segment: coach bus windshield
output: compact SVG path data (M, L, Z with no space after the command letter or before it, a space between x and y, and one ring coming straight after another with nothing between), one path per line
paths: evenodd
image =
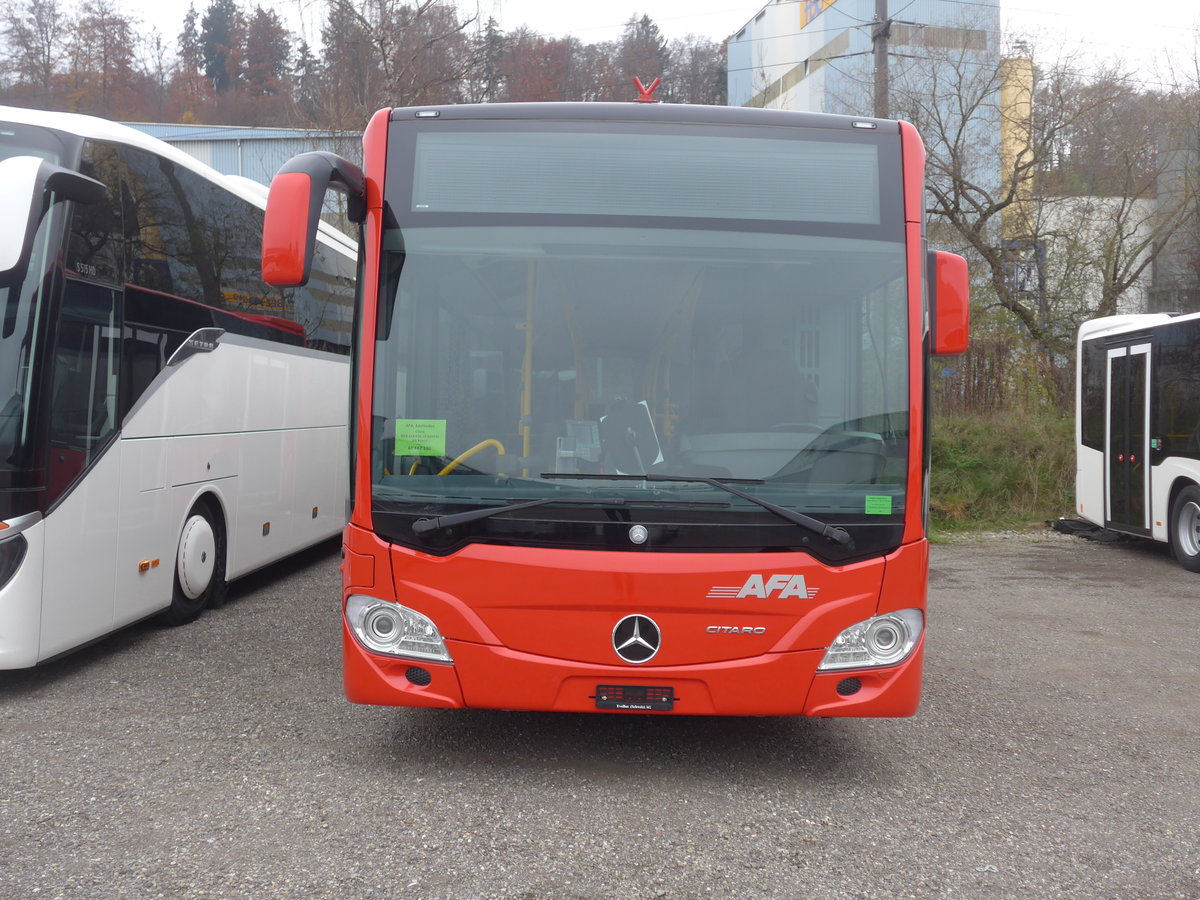
M24 271L11 273L0 289L0 460L0 519L27 513L37 507L36 495L44 485L45 471L36 454L37 431L37 384L44 361L41 350L48 327L42 283L62 224L62 206L55 205L36 223L31 257ZM50 130L0 122L0 160L27 155L60 164L71 155L66 138ZM7 239L20 240L19 231L9 231Z
M375 371L373 465L376 526L394 540L448 550L468 540L585 546L610 524L645 524L660 549L797 547L821 541L746 498L722 490L714 480L766 501L846 528L859 549L896 539L906 501L908 374L905 254L898 230L883 226L876 164L872 156L867 187L849 194L828 188L822 207L789 205L763 195L751 208L775 219L742 216L731 193L720 199L721 215L706 215L703 183L686 197L662 197L653 208L629 209L602 185L574 189L588 195L582 211L542 180L535 203L519 193L489 201L553 209L554 222L537 223L538 213L438 209L435 189L422 196L419 177L408 219L386 233ZM549 502L413 538L412 521L538 499ZM425 227L417 208L427 201L442 220ZM730 165L719 145L705 165ZM841 221L795 223L804 216Z

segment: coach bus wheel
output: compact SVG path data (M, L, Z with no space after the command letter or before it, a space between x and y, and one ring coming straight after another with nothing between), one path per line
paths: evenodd
M1200 572L1200 488L1189 486L1180 491L1172 505L1170 520L1170 541L1174 555L1180 564L1191 572Z
M212 511L208 503L202 500L195 505L188 515L179 539L171 604L161 618L170 625L181 625L196 619L207 605L217 606L223 601L225 590L225 536L220 520Z

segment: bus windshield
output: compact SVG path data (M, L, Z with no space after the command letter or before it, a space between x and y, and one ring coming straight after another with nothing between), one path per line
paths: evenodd
M799 547L801 529L768 509L771 504L841 526L895 526L903 520L908 442L908 300L895 136L853 140L821 129L763 128L737 132L689 124L655 128L592 122L511 124L446 122L418 128L393 128L388 151L398 175L385 189L392 225L384 231L373 401L375 524L392 541L413 543L412 516L441 516L552 497L550 501L477 519L456 540L520 540L521 521L531 542L556 543L547 519L573 519L571 546L587 546L586 523L612 520L611 498L630 522L678 527L689 550L733 545L759 549L779 539ZM423 548L451 538L422 526ZM736 483L743 496L724 490L713 480Z
M721 504L756 519L770 516L754 505L703 484L655 484L618 476L661 474L763 482L742 487L787 508L842 517L894 516L903 511L907 442L907 331L903 245L897 243L825 236L661 229L532 227L450 228L394 230L386 262L390 276L376 353L374 474L376 498L383 508L464 509L556 492L620 494L668 510L699 502Z
M6 286L0 286L0 455L0 518L20 515L33 508L30 492L43 486L44 472L39 470L34 451L37 433L33 400L41 359L42 335L48 327L41 289L46 266L54 256L50 242L57 240L56 230L61 221L60 207L50 205L50 210L39 222L27 271L15 273ZM50 130L0 122L0 160L20 156L34 156L58 164L71 155L66 138Z

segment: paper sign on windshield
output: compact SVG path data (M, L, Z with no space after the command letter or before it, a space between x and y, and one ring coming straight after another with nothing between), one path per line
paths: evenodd
M396 421L395 430L395 444L394 455L399 456L444 456L446 451L446 420L409 419Z
M892 512L892 496L883 496L869 495L865 497L865 514L870 515L890 515Z

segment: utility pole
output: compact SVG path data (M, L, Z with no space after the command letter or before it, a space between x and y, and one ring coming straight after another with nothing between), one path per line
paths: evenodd
M889 118L888 81L888 44L891 22L888 18L888 0L875 0L875 19L872 30L872 39L874 50L874 117L884 119Z

